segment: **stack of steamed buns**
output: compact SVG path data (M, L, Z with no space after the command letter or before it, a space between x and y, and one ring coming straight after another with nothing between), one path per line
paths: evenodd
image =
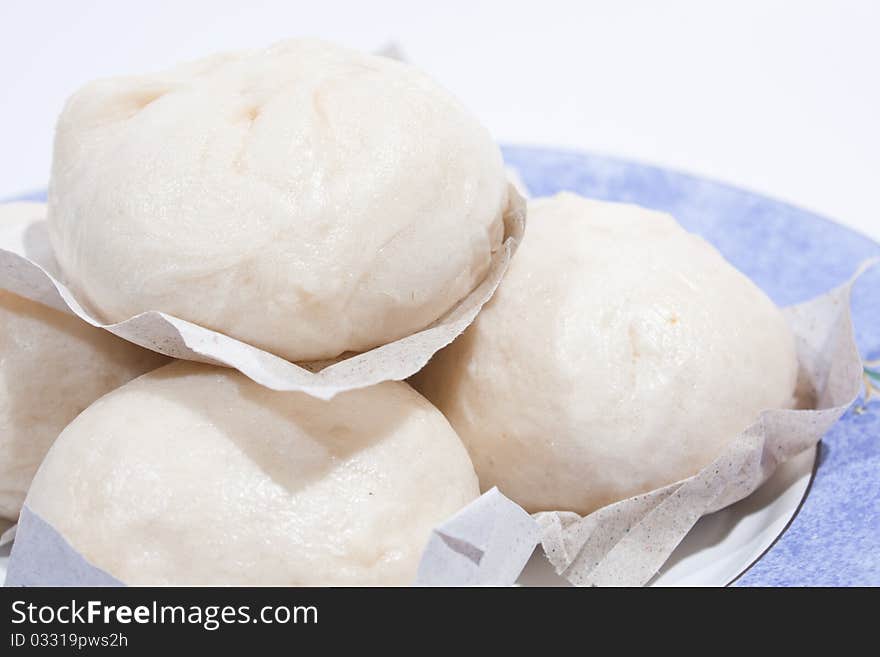
M704 466L763 409L792 406L797 367L792 334L774 303L703 240L684 231L670 215L563 194L528 203L528 232L499 289L471 326L408 383L387 382L322 401L297 392L269 391L234 370L166 359L37 303L0 292L0 371L6 391L0 404L0 517L14 522L24 501L93 564L128 584L408 585L432 529L494 485L528 511L565 510L587 514L606 504L688 477ZM501 154L487 132L456 100L425 75L405 64L312 41L289 41L261 51L224 54L163 72L90 83L71 98L59 119L47 212L51 243L65 282L83 305L109 323L150 310L164 311L298 362L333 358L383 345L429 326L480 284L502 239L502 218L509 201ZM11 223L44 210L32 204L3 207L0 220Z

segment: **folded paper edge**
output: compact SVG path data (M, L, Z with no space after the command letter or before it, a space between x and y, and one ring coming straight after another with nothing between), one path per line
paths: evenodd
M7 527L0 535L0 547L2 547L13 542L17 531L18 524L16 523Z
M686 534L704 514L716 511L747 497L769 478L779 465L795 454L787 454L763 472L758 483L743 495L724 497L726 486L721 489L713 499L723 499L724 504L714 506L710 499L681 533L676 542L663 551L662 558L654 559L654 567L644 571L629 572L625 578L616 578L603 571L606 560L622 541L633 540L631 530L638 527L668 502L669 497L664 498L653 508L639 517L601 558L585 571L573 572L573 568L589 538L581 542L579 547L573 548L566 539L571 533L571 525L582 525L611 507L627 503L656 492L674 488L673 497L686 486L714 467L716 459L693 476L676 483L603 507L563 527L560 514L567 513L554 511L535 514L542 528L541 546L557 573L576 585L597 585L640 586L646 584L659 570ZM844 337L852 351L851 356L860 361L851 319L850 297L852 288L861 276L880 262L880 258L871 258L861 262L845 282L816 297L783 309L787 314L808 309L811 305L840 297L843 302L841 312L828 326L831 334L843 324L847 332ZM724 458L728 449L734 449L758 426L762 425L767 414L778 413L798 415L817 413L824 416L813 445L819 442L829 427L840 418L858 397L861 386L861 377L853 376L849 390L845 394L847 401L826 408L810 409L768 409L761 412L757 420L729 443L725 451L717 458ZM760 446L763 455L763 440Z
M537 523L520 507L493 488L460 510L433 530L428 544L422 554L415 586L463 586L467 585L506 586L514 583L538 542L539 534ZM22 509L7 571L5 587L81 586L118 587L127 585L91 563L52 525L26 505ZM475 514L488 513L493 524L490 533L515 531L517 540L501 544L490 540L487 545L478 545L460 532L461 520ZM465 575L459 577L449 570L437 570L434 565L448 563L450 556L466 562ZM495 557L496 570L488 574L481 571L486 555ZM503 556L500 575L498 556Z
M433 530L421 558L414 586L509 586L514 584L534 551L540 537L538 523L521 507L493 487ZM488 513L489 518L482 521L492 524L481 526L487 536L477 537L468 535L466 527L472 520ZM501 542L497 540L500 535L507 539Z
M59 586L63 587L82 586L119 587L125 585L114 577L91 563L82 555L51 525L25 505L21 511L18 527L9 562L4 587Z
M403 380L416 373L438 351L449 344L469 326L485 304L491 299L502 280L524 234L526 217L526 203L512 184L508 184L508 205L504 214L505 234L499 249L494 253L485 277L472 291L428 327L407 336L346 359L317 372L313 372L271 353L226 335L159 311L146 311L121 322L106 324L100 322L79 303L70 290L39 264L12 250L0 248L0 287L45 305L73 313L84 321L137 345L168 356L234 368L264 387L281 391L299 391L327 401L340 392L371 386L386 380ZM387 372L370 372L364 362L380 353L384 354L412 344L423 347L415 356L409 356L407 361L396 360ZM43 279L40 294L30 295L13 283L22 276L10 274L17 267L27 267ZM146 339L143 333L157 333L159 340ZM176 343L174 348L166 346L169 342ZM53 289L55 298L47 296ZM222 353L232 351L231 357Z

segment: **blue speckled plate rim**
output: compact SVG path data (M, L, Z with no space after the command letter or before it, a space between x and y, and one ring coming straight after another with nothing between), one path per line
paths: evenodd
M632 202L671 212L685 227L708 238L734 264L751 276L780 306L798 302L825 291L845 280L860 259L880 255L880 244L825 217L749 191L687 173L610 156L592 154L574 150L510 144L502 148L507 163L517 170L535 197L565 190L608 200ZM880 434L879 404L871 403L861 415L850 409L826 436L819 450L808 490L791 520L769 548L731 583L748 586L785 585L880 585L880 518L861 513L858 502L880 505L880 477L854 477L859 490L836 485L834 479L851 479L851 464L864 462L880 471L880 440L851 440L856 420L867 427L868 438ZM857 340L870 359L880 357L880 332L863 319L866 315L880 318L880 294L860 306L855 294L853 309ZM809 280L798 287L787 269L772 269L773 259L762 261L757 255L775 252L790 257L795 251L817 265L798 272ZM45 190L33 190L8 200L45 200ZM865 277L880 290L880 267ZM841 513L850 526L848 532L840 529ZM796 223L798 230L787 235L782 232ZM858 560L858 554L874 554L876 558ZM870 282L863 281L855 289L864 291ZM808 241L801 239L803 231L810 234ZM861 517L863 526L852 527ZM840 258L823 257L837 252ZM830 522L838 531L827 531Z

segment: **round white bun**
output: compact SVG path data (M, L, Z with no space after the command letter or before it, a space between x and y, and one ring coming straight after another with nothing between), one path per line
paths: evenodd
M39 471L27 499L28 506L57 529L90 562L128 584L179 585L411 585L431 530L480 494L472 464L459 438L439 411L405 383L392 382L341 394L328 403L300 393L270 391L232 370L179 361L144 376L100 399L69 425L56 442Z
M67 424L94 401L109 391L166 362L167 358L120 339L105 331L91 326L75 317L0 289L0 386L0 519L15 522L34 474L52 443ZM40 203L14 203L0 206L0 223L5 228L15 222L28 223L45 215L45 206Z
M758 288L702 239L683 230L671 216L635 206L589 200L567 193L529 203L529 231L499 290L464 335L438 354L416 378L416 386L444 412L467 446L484 489L495 486L530 511L565 510L586 514L604 505L686 478L711 462L725 444L758 418L759 410L792 406L798 368L792 334L781 312Z
M310 40L292 40L262 50L224 54L159 73L96 81L85 86L68 101L57 126L49 199L50 235L61 269L74 294L110 323L150 310L160 310L226 334L295 361L323 359L384 344L423 329L453 307L486 276L492 253L501 244L507 191L500 151L484 128L447 92L418 70L402 63Z

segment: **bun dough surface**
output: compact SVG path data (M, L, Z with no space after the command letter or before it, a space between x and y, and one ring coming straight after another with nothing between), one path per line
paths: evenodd
M236 371L179 361L144 376L102 398L77 418L60 436L38 473L26 504L55 527L91 562L128 584L307 585L411 585L422 553L432 529L478 496L478 484L468 454L445 418L428 402L405 383L392 382L341 394L328 403L300 393L278 392L260 387Z
M671 216L634 206L589 200L567 193L529 203L529 230L502 285L468 330L449 347L438 353L416 379L415 385L444 412L469 449L483 489L495 486L530 511L565 510L586 514L602 506L686 478L710 462L727 442L757 419L760 410L792 406L798 367L791 333L781 312L758 288L702 239L683 230Z
M132 379L167 362L167 358L120 339L105 331L91 326L71 314L64 313L0 289L0 435L0 519L15 522L34 474L52 443L67 424L97 398ZM17 203L0 206L0 222L3 226L45 215L44 205L37 203Z
M49 197L51 239L68 286L107 322L121 321L146 310L160 310L227 334L295 361L325 359L387 343L428 326L466 296L486 275L492 252L500 246L507 195L501 155L485 129L448 93L422 73L402 63L317 42L293 40L262 50L222 54L160 73L102 80L88 84L69 100L58 122Z

